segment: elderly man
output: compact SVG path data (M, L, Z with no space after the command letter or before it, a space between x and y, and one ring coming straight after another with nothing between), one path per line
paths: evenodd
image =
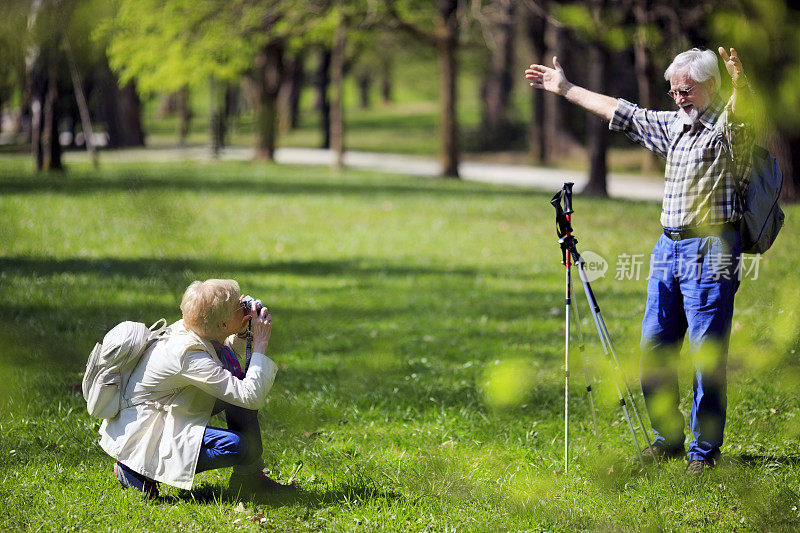
M713 467L720 454L726 413L726 360L735 292L738 288L738 267L741 251L741 238L737 223L742 215L742 200L736 190L748 186L753 138L752 128L743 120L749 110L747 81L736 51L718 48L733 84L733 93L726 105L719 97L720 76L715 53L695 48L677 55L664 74L678 111L660 112L643 109L627 101L592 92L569 82L555 56L552 68L534 64L524 72L531 86L555 93L610 122L609 129L624 132L628 137L666 159L665 188L661 218L664 231L653 249L642 330L641 386L655 435L654 445L641 452L646 460L655 461L684 456L684 419L679 409L678 380L675 362L686 332L695 368L690 427L695 438L689 443L688 473L699 474Z

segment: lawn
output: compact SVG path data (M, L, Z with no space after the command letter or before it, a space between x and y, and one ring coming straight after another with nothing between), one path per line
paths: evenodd
M65 175L33 176L26 161L6 157L0 164L0 504L2 530L297 531L317 530L498 531L655 530L702 531L796 531L800 526L800 361L798 357L798 255L791 243L799 228L800 208L787 208L787 225L775 246L742 283L735 312L729 368L729 403L723 464L705 477L687 478L679 461L642 472L629 461L632 451L608 373L580 294L583 328L596 379L600 442L593 436L578 353L572 359L571 421L572 465L563 474L563 274L548 194L455 181L250 163L103 165L99 174L77 163ZM112 462L96 444L99 421L89 418L78 386L91 345L120 320L179 319L179 299L190 280L229 276L271 307L275 323L269 354L281 368L261 417L265 462L280 481L295 476L302 490L295 499L237 501L225 493L229 470L198 474L193 492L162 486L162 499L151 502L119 487L111 472ZM614 279L621 254L646 258L659 230L659 205L576 197L574 223L580 247L608 259L609 271L593 285L630 384L635 384L639 325L643 309L647 264L638 280ZM690 370L686 367L682 389L687 409Z

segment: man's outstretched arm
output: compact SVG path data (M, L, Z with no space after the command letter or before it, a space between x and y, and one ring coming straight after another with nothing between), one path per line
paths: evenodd
M730 56L723 47L719 47L718 51L724 62L726 69L731 77L733 92L731 103L731 110L734 116L739 117L748 117L751 107L751 95L748 78L744 75L742 64L735 49L730 47Z
M563 96L569 101L608 121L612 119L618 103L618 99L591 91L573 84L566 79L563 69L554 55L553 60L554 69L543 65L532 65L524 72L532 87L549 91Z

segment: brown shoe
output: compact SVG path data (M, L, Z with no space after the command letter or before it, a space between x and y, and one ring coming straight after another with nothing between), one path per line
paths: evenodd
M713 461L705 460L690 460L688 465L685 471L685 473L689 475L696 476L704 474L713 469L715 465Z
M638 461L640 457L645 464L652 464L677 458L681 458L685 456L685 452L683 448L671 448L663 446L651 445L642 450L640 454L633 459Z

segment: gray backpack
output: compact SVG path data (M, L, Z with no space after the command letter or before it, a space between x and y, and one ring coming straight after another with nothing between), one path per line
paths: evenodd
M152 343L166 335L169 331L166 325L166 320L162 318L148 328L144 323L125 321L112 328L105 336L102 342L96 344L89 357L82 383L82 392L87 404L87 410L92 417L108 419L115 417L121 409L130 404L122 397L131 374L143 354Z
M772 245L783 225L785 216L779 205L779 201L783 183L783 175L776 159L765 149L756 145L753 149L752 169L749 184L743 195L737 183L737 192L743 202L743 216L741 221L742 249L744 253L757 254L766 252Z

